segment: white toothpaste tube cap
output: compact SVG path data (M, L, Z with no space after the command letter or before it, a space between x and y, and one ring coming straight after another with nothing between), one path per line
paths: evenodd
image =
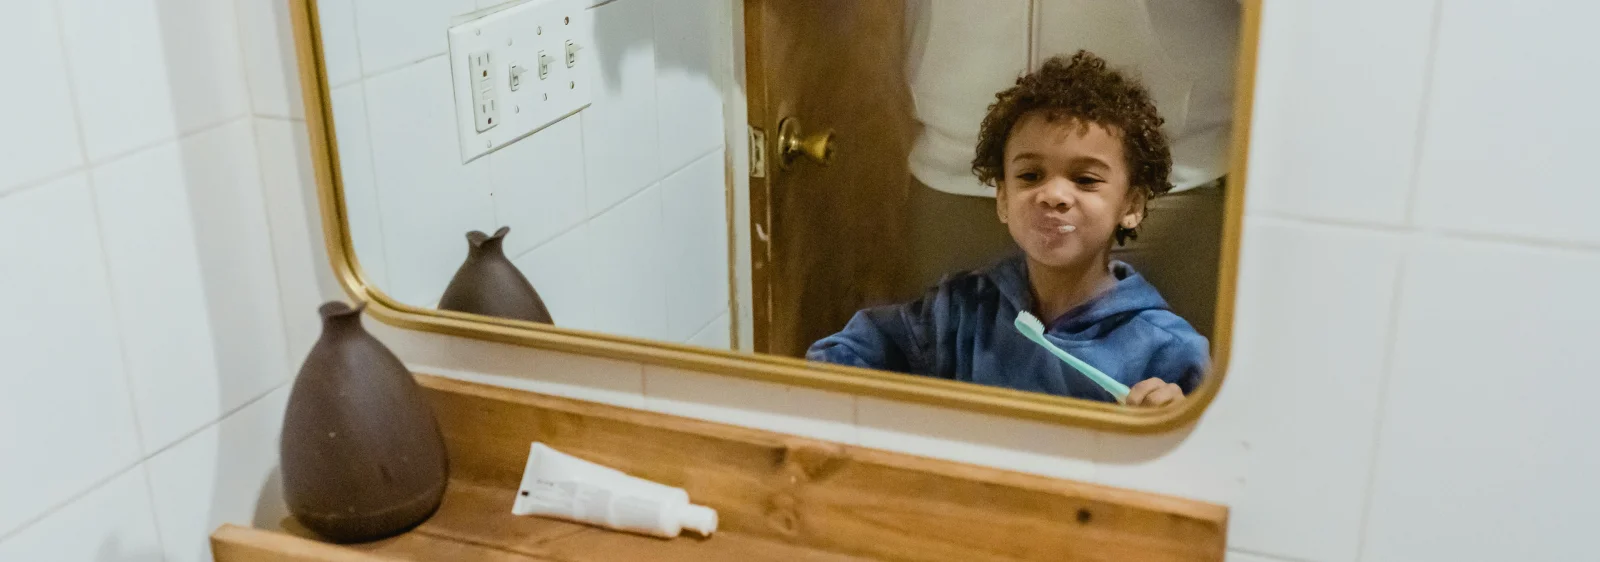
M701 536L709 536L716 531L718 524L718 516L715 510L705 506L690 504L683 504L678 513L681 527L693 531Z

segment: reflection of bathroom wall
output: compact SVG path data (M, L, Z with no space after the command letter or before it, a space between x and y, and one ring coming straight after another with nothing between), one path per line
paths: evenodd
M300 265L312 262L305 249L274 236L274 213L303 222L309 208L293 206L306 147L295 96L270 94L282 51L273 27L288 4L279 0L27 0L0 5L0 167L0 561L196 561L209 560L207 534L222 522L274 526L285 511L273 476L286 385L307 345L304 320L315 322L314 302L289 306L292 288L317 284Z
M361 265L378 286L407 304L434 304L465 255L465 232L511 226L505 250L539 290L561 326L727 348L730 337L726 203L722 107L709 71L714 3L616 0L594 8L598 43L589 56L601 63L593 106L484 158L462 165L458 153L444 30L461 16L501 2L464 0L417 2L322 0L323 32L352 231Z

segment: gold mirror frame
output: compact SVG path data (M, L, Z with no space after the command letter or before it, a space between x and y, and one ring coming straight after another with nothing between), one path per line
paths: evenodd
M381 322L401 328L696 371L826 390L1125 433L1158 433L1194 422L1217 395L1227 373L1232 344L1233 317L1256 67L1261 0L1242 0L1240 39L1236 69L1233 125L1219 273L1215 339L1228 344L1216 347L1212 370L1196 391L1174 408L1132 409L1110 404L904 374L807 362L799 359L697 347L419 307L400 303L371 284L357 261L347 223L328 78L324 62L316 0L289 0L300 80L327 253L337 279L353 299L369 303L366 310ZM733 178L731 159L725 159L726 177Z

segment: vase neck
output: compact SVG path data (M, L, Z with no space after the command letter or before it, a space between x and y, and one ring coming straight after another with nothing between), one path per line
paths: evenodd
M357 331L361 329L361 316L366 305L364 301L353 308L341 301L331 301L319 307L319 312L322 318L324 333L331 333Z

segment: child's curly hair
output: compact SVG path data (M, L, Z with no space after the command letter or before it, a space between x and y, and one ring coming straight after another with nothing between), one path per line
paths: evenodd
M1121 136L1130 176L1130 188L1143 194L1145 203L1173 188L1169 180L1172 163L1169 142L1161 128L1164 123L1147 89L1136 80L1108 67L1105 60L1087 51L1080 50L1069 59L1059 56L1048 59L1038 71L1019 77L1014 86L998 93L982 123L972 170L982 182L995 187L1004 175L1004 150L1011 131L1022 116L1034 111L1045 111L1047 120L1068 119L1084 125L1097 124ZM1115 237L1118 244L1136 237L1137 231L1118 226Z

